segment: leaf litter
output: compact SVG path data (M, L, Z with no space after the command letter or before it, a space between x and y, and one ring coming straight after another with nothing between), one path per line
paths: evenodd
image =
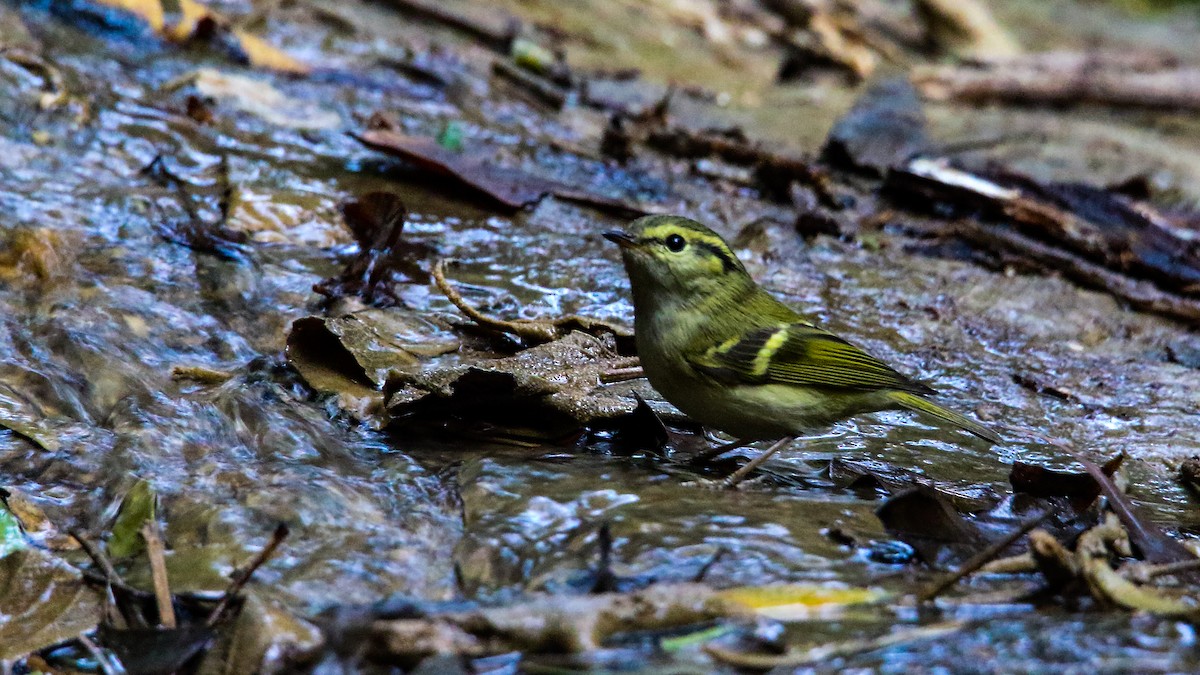
M631 385L608 381L632 367L617 330L576 317L540 322L498 320L464 304L458 307L482 328L519 337L523 349L512 355L512 343L475 342L459 327L407 312L387 289L392 271L420 282L419 256L401 238L403 219L394 208L381 208L374 236L359 236L360 251L339 278L337 297L358 296L370 304L395 304L391 307L300 319L293 324L287 352L295 368L319 391L360 393L374 404L358 414L405 431L420 422L451 427L470 419L495 428L514 424L553 437L572 437L607 426L627 427L623 443L660 450L676 442L679 432L663 424ZM726 620L749 621L752 613L707 587L662 584L638 591L585 597L577 603L552 595L505 607L420 611L407 618L374 617L369 624L373 657L414 666L426 655L451 652L472 656L509 651L599 650L622 629L643 628L653 632ZM1129 580L1112 566L1112 556L1142 556L1158 565L1184 565L1163 534L1143 523L1112 483L1088 468L1095 485L1076 475L1033 472L1023 465L1013 489L1035 497L1041 526L1051 514L1072 525L1087 517L1082 535L1066 536L1051 528L1031 531L1030 540L1060 542L1056 558L1082 578L1091 598L1168 615L1190 614L1191 603L1161 595L1148 581L1170 571ZM906 499L913 514L892 531L908 536L925 524L936 543L918 546L926 563L970 565L967 558L1030 527L1013 517L1030 509L979 485L956 485L892 467L830 461L829 478L843 490L880 490L893 495L880 515L892 519ZM668 156L702 160L715 156L757 167L756 184L777 199L797 205L796 186L812 192L823 209L837 211L856 208L841 197L853 192L831 166L847 160L884 174L913 169L923 143L903 112L895 149L876 156L854 138L855 123L842 128L843 158L816 160L774 152L732 130L657 129L642 140ZM404 136L391 148L426 171L461 182L509 209L535 207L549 195L571 199L572 190L514 171L491 171L471 147L456 156L435 138ZM1117 218L1128 225L1130 210L1119 211L1121 198L1074 186L1050 186L1010 176L1003 179L980 173L969 179L971 187L989 183L1036 201L1035 215L1046 215L1046 205L1072 216L1119 210ZM741 631L752 649L734 655L714 645L709 652L724 662L750 667L792 665L954 632L956 624L899 632L893 637L765 655L757 632ZM752 606L837 605L882 598L869 589L794 586L740 589ZM1159 273L1162 267L1129 263L1129 252L1156 257L1166 250L1150 236L1148 247L1118 236L1091 250L1119 275ZM160 516L134 499L120 509L110 543L126 541ZM284 624L290 615L270 609L250 594L235 622L259 626ZM301 620L278 633L296 654L316 649L322 637ZM511 32L499 34L522 68L546 71L544 53L532 47L516 52ZM585 195L581 202L620 212L642 212L635 202ZM233 31L191 3L184 3L184 22ZM231 650L212 654L231 663L263 664L233 656L239 645L272 645L252 637L226 640ZM195 636L177 636L176 658L212 637L198 629ZM1120 514L1115 520L1091 504L1101 492ZM862 76L867 62L843 51L843 65ZM472 26L448 12L425 7L427 17ZM149 596L129 592L142 606L127 612L150 614ZM151 13L144 15L154 30L163 30L166 20ZM832 54L836 48L817 22L814 31ZM229 243L187 237L214 251ZM782 178L761 175L762 167L782 169ZM126 585L106 572L108 584L117 590ZM984 186L985 198L1009 195ZM843 34L845 19L827 19ZM196 599L177 595L174 602L191 605ZM150 638L141 635L130 642L144 647ZM776 465L770 470L785 475L789 467ZM879 130L870 119L861 128Z

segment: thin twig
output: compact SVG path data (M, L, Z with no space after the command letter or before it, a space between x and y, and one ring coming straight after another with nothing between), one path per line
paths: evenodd
M729 551L727 547L722 546L705 562L692 579L693 583L702 583L709 572Z
M177 627L164 556L164 547L156 519L149 519L140 531L146 543L147 552L150 562L156 602L159 614L159 622L162 627L170 630Z
M721 483L721 487L728 489L736 488L740 484L754 471L768 459L789 443L796 439L791 436L787 436L775 442L765 450L746 464L729 476Z
M237 573L218 603L214 608L205 622L207 626L212 627L218 622L232 600L248 582L257 569L265 563L289 534L288 526L284 523L280 523L273 532L271 540L267 544L245 567Z
M553 340L558 336L558 332L552 325L529 322L518 322L501 320L485 315L467 303L463 297L447 281L444 274L445 259L439 259L434 263L431 272L434 282L449 301L471 320L483 327L514 335L523 339L532 338L546 343Z
M542 77L526 70L504 58L498 58L493 63L493 72L503 77L555 111L562 109L567 99L567 93L548 79Z
M93 658L104 675L117 675L117 673L125 673L124 669L120 667L115 667L108 655L92 640L85 634L81 633L76 639Z
M1029 552L1022 554L996 559L989 562L982 566L979 571L990 574L1016 574L1036 572L1038 568L1035 561Z
M1050 514L1048 510L1022 523L1018 529L984 549L963 563L958 570L932 585L916 597L919 604L932 600L966 576L977 570L993 559L1006 548L1042 522Z
M104 552L88 539L81 530L76 528L69 530L69 534L78 542L83 550L94 563L100 567L103 572L102 581L124 590L128 587L114 568Z
M94 564L101 568L103 574L89 569L79 570L85 578L95 583L104 585L107 590L106 597L106 615L114 606L127 626L133 628L146 628L146 622L139 612L129 603L117 603L111 589L115 588L130 596L139 600L148 600L152 594L127 584L115 570L104 552L87 538L80 529L70 529L69 534L75 539Z

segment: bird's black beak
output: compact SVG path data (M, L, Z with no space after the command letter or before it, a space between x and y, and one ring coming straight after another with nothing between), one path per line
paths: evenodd
M602 236L624 248L633 248L637 246L636 240L629 234L622 230L611 230L604 232Z

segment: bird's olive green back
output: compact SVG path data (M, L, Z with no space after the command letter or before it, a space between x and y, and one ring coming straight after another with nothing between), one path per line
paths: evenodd
M746 384L786 384L834 389L850 389L864 391L890 389L929 395L933 390L902 375L883 362L836 335L804 323L792 323L761 327L740 334L693 357L693 364L696 369L724 382Z

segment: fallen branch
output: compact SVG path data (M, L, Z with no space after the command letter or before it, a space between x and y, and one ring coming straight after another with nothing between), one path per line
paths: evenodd
M1200 321L1200 297L1193 297L1200 275L1200 255L1190 249L1186 241L1159 226L1109 192L1081 184L1042 184L1012 173L995 178L959 169L944 159L918 158L888 173L885 188L892 199L922 210L936 204L954 206L965 217L954 222L953 233L981 248L996 253L1003 263L1009 256L1030 266L1061 274L1085 286L1100 288L1138 308L1188 322Z
M608 637L619 632L663 630L725 618L751 618L751 612L739 603L723 599L716 591L698 584L661 584L630 593L609 593L574 597L542 596L521 604L447 613L419 618L374 621L369 628L370 657L379 661L410 662L428 655L449 653L476 656L504 653L517 650L532 653L574 653L598 649Z
M1134 308L1178 320L1193 322L1200 321L1200 301L1160 290L1153 282L1131 278L1041 241L1004 227L988 226L969 221L959 221L955 226L955 233L967 240L1000 252L1009 252L1024 260L1029 260L1048 270L1052 270L1084 286L1103 290L1127 302Z
M1059 58L1025 62L1015 59L1000 62L996 65L936 66L917 69L910 78L924 97L934 100L953 100L976 103L999 102L1030 104L1065 104L1096 103L1123 106L1167 108L1200 109L1200 67L1169 67L1152 71L1110 59L1085 55L1076 59ZM1133 64L1141 67L1145 62L1138 61Z

